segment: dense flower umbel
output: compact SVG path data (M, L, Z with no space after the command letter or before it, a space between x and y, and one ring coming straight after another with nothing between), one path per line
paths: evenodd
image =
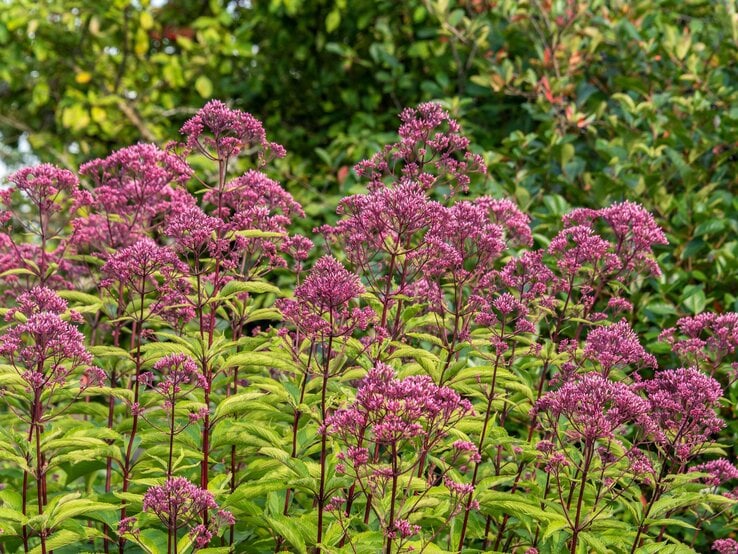
M195 116L186 122L179 132L186 136L187 146L194 151L200 152L213 159L225 160L230 157L237 156L240 152L255 149L269 151L274 157L283 157L285 153L284 148L275 143L271 143L266 140L266 134L261 123L249 113L231 109L221 101L212 100L197 112Z
M0 352L16 370L31 391L39 392L45 389L51 390L65 385L68 378L75 373L82 372L82 388L98 385L104 380L104 373L98 368L92 366L92 356L84 346L84 335L71 324L61 319L59 314L65 311L66 304L47 289L36 288L21 297L19 311L27 316L26 320L14 325L0 337ZM53 311L40 311L48 307Z
M728 538L726 539L720 539L713 542L712 546L712 550L716 551L720 554L738 554L738 543L733 539Z
M583 376L578 380L565 383L560 389L547 393L535 404L534 413L544 413L552 426L560 425L558 418L565 417L568 423L566 430L567 436L575 440L582 440L590 444L599 439L616 439L619 432L625 424L637 424L647 432L653 431L653 423L649 416L649 402L639 396L628 386L622 383L610 381L598 374L591 373Z
M430 377L422 375L397 379L393 368L379 362L364 378L351 407L338 410L327 419L325 427L329 433L338 435L349 444L368 433L368 438L376 442L385 444L422 437L425 445L430 445L442 438L449 426L473 411L471 404L452 389L435 385ZM353 462L362 462L360 451L353 454Z
M210 541L214 533L220 527L232 524L234 520L230 512L218 509L218 505L213 496L209 491L200 488L183 477L174 477L169 479L162 485L150 487L143 497L143 510L153 512L174 536L176 541L176 531L187 526L198 548L204 548ZM215 511L209 528L200 522L200 514Z
M200 372L200 368L196 362L190 357L184 354L170 354L157 361L154 365L154 370L160 373L163 377L157 385L157 388L162 395L170 398L182 391L183 385L188 385L202 389L207 388L207 382Z
M307 336L314 337L331 335L336 336L347 334L357 327L365 329L373 317L373 312L369 309L352 308L351 304L364 290L357 276L344 268L336 259L325 255L317 261L303 283L295 288L295 299L281 299L276 303L286 320Z
M116 251L101 268L105 278L100 285L109 289L117 297L119 293L118 283L127 289L129 294L137 298L148 296L155 292L158 296L155 302L147 306L145 317L151 314L160 313L166 316L172 315L176 307L176 314L188 318L192 317L192 312L181 313L180 307L186 300L185 294L190 288L184 277L188 271L188 267L180 261L172 249L157 245L153 240L145 238L130 246ZM117 299L124 307L127 302L124 295Z
M629 201L624 201L599 210L585 209L574 210L564 217L564 225L585 226L593 229L598 220L605 221L614 237L612 252L619 260L618 273L628 273L643 272L660 275L660 270L653 257L653 246L668 244L665 234L655 221L652 215L640 205Z
M722 459L712 460L708 462L694 466L689 470L708 474L708 476L701 479L705 484L716 487L720 486L730 481L738 478L738 468L727 459L721 458Z
M331 237L340 240L350 262L365 274L371 287L379 291L387 287L383 279L396 279L395 273L401 273L401 266L391 266L391 255L408 256L413 260L413 273L417 273L423 266L423 260L415 253L423 243L423 238L430 227L436 213L442 211L442 205L430 200L421 186L415 182L405 181L393 187L384 187L367 194L349 196L340 202L336 213L345 217L334 226L320 228ZM398 276L397 293L402 293L402 286L406 283Z
M588 334L584 352L584 356L601 364L603 376L607 376L612 369L617 367L623 369L630 365L632 369L637 369L642 366L656 368L656 360L654 356L647 353L641 344L636 334L625 319L615 324L594 329Z
M699 365L707 364L706 370L713 376L723 362L733 362L731 368L734 372L738 367L734 355L738 347L738 313L730 312L720 314L707 312L693 317L685 317L678 320L676 326L664 330L659 337L661 341L667 342L684 361Z
M10 175L7 180L14 186L1 192L0 197L6 206L10 207L10 195L16 190L22 192L28 200L42 212L46 213L57 212L62 209L57 200L63 195L77 200L81 199L81 192L78 188L78 179L71 171L59 168L51 164L42 164L37 166L22 169ZM11 213L5 212L4 217L10 217Z
M80 244L99 248L101 244L116 247L127 246L146 235L159 215L175 212L194 201L180 186L192 176L192 169L178 157L151 144L138 144L117 151L106 158L94 160L83 165L79 172L89 177L95 186L89 201L91 212L87 217L75 219L75 240Z
M58 296L58 294L49 288L39 286L23 293L17 298L17 306L9 310L6 319L10 320L17 311L28 317L41 312L48 312L59 315L67 311L68 306L67 301Z
M723 392L719 383L714 379L704 374L695 368L681 368L658 371L653 378L638 385L646 391L650 407L649 411L659 428L659 441L665 449L668 456L673 456L680 460L685 460L694 455L709 441L711 435L721 430L725 424L716 412Z
M400 116L402 123L399 129L400 141L387 147L382 151L355 166L356 174L368 178L370 190L381 188L388 177L397 182L405 178L419 183L426 190L436 186L447 185L452 194L457 190L466 190L470 182L470 173L486 173L486 167L481 157L472 153L469 149L469 141L461 132L460 125L437 103L424 103L413 109L409 108L403 111Z
M551 241L548 248L548 252L558 257L557 264L566 276L574 275L586 267L599 267L607 273L617 270L620 266L618 258L610 252L610 243L598 235L590 226L579 225L568 227L559 232Z
M430 230L425 239L424 251L430 260L425 267L425 273L432 277L448 277L456 283L463 283L477 279L482 272L486 272L505 249L504 229L492 220L490 207L480 200L474 202L464 201L458 202L449 208L441 208L434 215L434 220Z
M304 217L304 212L300 204L278 183L259 171L250 170L244 174L226 183L223 189L211 189L204 196L204 200L213 206L213 215L222 220L220 237L225 237L219 245L225 266L237 269L244 277L252 277L276 267L285 267L286 263L280 255L284 242L289 238L288 227L296 217Z

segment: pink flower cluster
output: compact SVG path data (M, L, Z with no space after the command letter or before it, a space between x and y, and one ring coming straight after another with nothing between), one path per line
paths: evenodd
M286 154L284 148L275 143L271 143L266 140L266 134L261 123L249 113L232 109L222 102L217 100L212 100L199 110L196 115L184 124L180 132L186 136L186 144L191 150L199 152L214 160L226 160L231 157L237 156L240 152L255 149L266 151L277 157L282 157Z
M153 512L170 531L175 532L183 527L189 527L190 533L198 548L205 548L219 528L235 523L231 513L224 510L219 510L218 505L213 496L209 491L200 488L183 477L174 477L169 479L163 485L151 486L143 496L143 510ZM216 511L209 527L199 522L202 513Z
M681 368L658 371L653 378L639 384L647 394L650 415L658 425L660 434L659 441L667 451L668 455L680 460L685 460L694 455L709 441L711 435L721 430L726 425L716 412L723 393L722 387L717 381L694 368Z
M622 383L611 381L596 373L589 373L576 380L565 383L560 389L547 393L534 405L533 414L544 413L553 427L558 426L560 418L565 417L568 424L566 435L573 440L582 440L589 445L600 439L609 439L616 440L619 433L625 425L632 424L638 425L647 432L654 432L653 423L649 416L650 405L630 387Z
M447 429L465 416L474 413L471 404L451 388L438 386L426 375L412 376L401 379L396 378L394 368L379 362L363 379L352 407L339 409L326 419L325 426L328 433L337 435L351 445L360 436L381 444L388 444L420 438L425 448L429 448L444 436Z
M66 303L48 289L36 288L20 296L18 311L26 316L25 320L10 327L0 338L0 352L18 372L30 390L39 393L46 389L51 391L66 384L68 377L81 372L81 388L103 384L105 373L99 368L92 366L93 356L85 349L85 336L70 323L63 320L60 315L66 310Z
M193 170L178 157L151 144L138 144L116 151L106 158L91 161L81 166L80 173L90 178L94 186L87 201L90 211L88 215L75 219L75 243L82 247L98 248L102 245L118 248L129 246L149 233L162 214L176 212L192 202L185 190L178 187L189 180Z
M588 334L585 345L584 356L600 364L603 376L607 376L613 368L625 369L629 367L634 370L643 367L655 368L657 364L655 357L645 351L636 334L625 320L621 321L612 325L595 328Z
M369 308L359 308L352 305L364 291L358 277L347 270L333 257L325 256L317 261L303 283L295 288L295 299L279 299L276 304L286 320L306 336L311 337L343 336L349 334L356 328L365 329L373 318L374 312Z
M731 361L731 373L735 373L738 369L734 356L738 347L738 313L728 312L722 314L707 312L691 317L685 317L678 320L675 327L665 329L660 336L660 340L669 344L677 355L685 361L697 365L708 364L707 369L713 376L723 362Z
M356 165L355 170L357 174L368 179L370 184L370 189L380 189L386 176L399 180L406 179L416 181L426 190L444 184L448 185L452 194L457 190L467 190L470 183L469 173L486 173L486 167L481 157L469 151L469 140L461 132L461 126L437 103L424 103L414 109L409 108L400 113L401 125L399 129L400 141L387 147L369 159Z

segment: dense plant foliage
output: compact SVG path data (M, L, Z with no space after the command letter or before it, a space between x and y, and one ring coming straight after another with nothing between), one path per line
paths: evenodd
M737 276L735 180L732 169L736 139L736 8L729 0L404 0L322 0L127 2L80 3L76 0L12 0L0 12L0 41L4 54L0 70L0 134L10 162L19 140L25 139L39 159L74 170L80 163L141 140L164 143L209 97L228 98L263 121L292 155L277 162L273 170L308 213L303 229L334 221L333 206L359 184L349 169L358 160L369 156L387 140L393 117L403 106L441 99L484 154L491 171L476 193L507 194L551 236L560 217L572 206L601 208L615 201L635 200L657 215L674 246L659 259L670 277L650 291L632 291L634 302L645 307L635 325L643 332L674 323L678 313L738 309L733 283Z
M658 330L657 350L646 349L631 323L639 311L630 294L669 281L658 261L669 240L650 212L632 201L568 211L557 225L530 230L531 218L510 199L474 194L489 170L456 121L437 103L402 110L398 137L354 167L365 188L340 200L335 224L319 226L306 237L292 231L305 214L299 202L264 171L287 153L252 115L212 100L182 126L183 142L132 145L80 166L79 175L46 163L14 172L2 194L2 286L6 295L5 322L0 335L0 475L0 544L4 551L233 552L575 552L736 551L734 513L738 472L720 439L734 414L723 396L735 382L738 313L701 312Z

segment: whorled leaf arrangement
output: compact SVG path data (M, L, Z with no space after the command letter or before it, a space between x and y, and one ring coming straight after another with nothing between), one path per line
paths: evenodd
M263 172L271 157L285 155L254 117L212 100L183 127L184 143L131 146L81 167L82 177L47 164L15 173L4 191L0 253L6 324L0 336L0 482L0 549L4 552L386 552L653 552L670 545L680 551L707 547L700 531L709 527L716 552L736 552L734 512L738 471L717 440L728 415L722 392L737 379L738 313L707 313L678 320L674 328L655 331L675 356L663 361L647 351L628 321L634 310L627 294L661 275L653 250L668 241L650 213L631 201L568 213L555 237L533 233L531 218L506 199L464 196L471 182L487 171L456 122L436 103L402 111L399 140L355 167L367 191L341 200L336 224L314 230L324 252L305 273L313 239L289 232L304 210L282 186Z

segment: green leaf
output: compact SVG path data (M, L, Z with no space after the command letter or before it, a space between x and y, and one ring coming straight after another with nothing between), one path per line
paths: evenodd
M212 83L208 77L202 75L197 78L194 86L196 90L200 96L207 99L210 98L213 92L213 87Z
M290 359L282 357L275 353L259 352L243 352L231 356L226 359L223 364L226 367L249 367L253 366L260 367L275 368L294 373L297 369L294 362Z
M120 510L119 506L107 503L97 502L84 498L79 498L79 493L64 496L49 515L49 519L48 524L49 528L54 528L66 520L84 515L88 518L99 519L100 512Z
M336 9L334 9L327 15L325 23L327 32L331 33L339 27L341 19L341 13Z
M269 283L261 281L238 281L232 280L225 285L218 295L218 298L226 298L245 292L252 294L257 294L272 293L277 295L281 295L281 290L277 287Z
M282 537L291 544L295 551L301 554L307 554L307 549L305 541L301 534L299 529L291 519L280 515L266 518L269 525L277 535Z
M258 392L246 392L233 395L220 402L215 411L214 417L218 418L245 412L252 408L254 401L263 398L265 394Z
M567 165L568 162L573 158L575 154L575 150L574 146L570 143L565 143L567 144L562 145L560 159L560 163L562 167Z

